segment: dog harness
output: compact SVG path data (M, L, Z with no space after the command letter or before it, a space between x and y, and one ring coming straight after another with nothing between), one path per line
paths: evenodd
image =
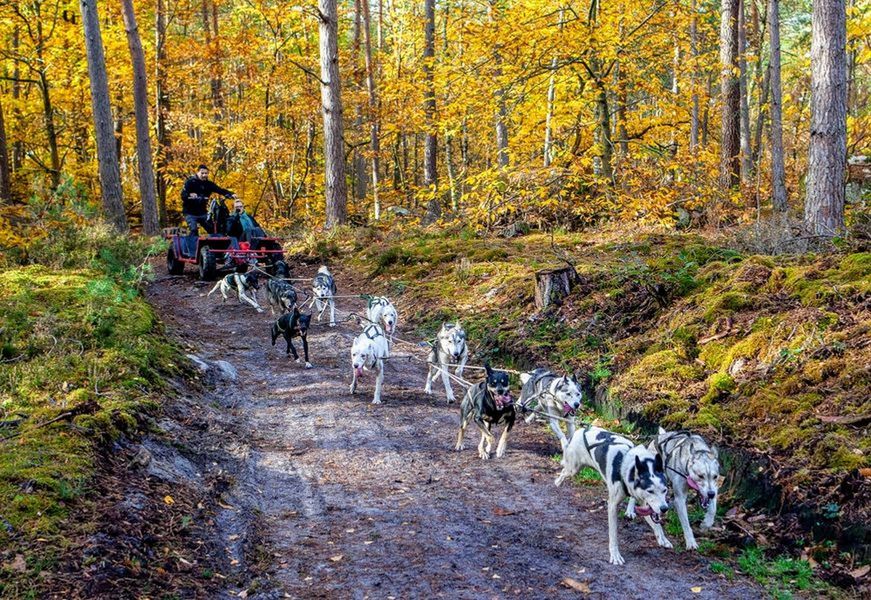
M701 495L701 490L699 485L690 475L670 466L669 459L672 453L694 435L692 432L685 430L672 432L661 442L657 439L655 446L660 454L662 454L665 462L665 468L679 475L685 479L688 486ZM667 449L667 444L677 438L683 438L674 445L671 449Z
M369 325L363 330L363 334L369 339L373 341L378 337L384 337L379 327L375 325ZM374 330L374 334L370 333Z

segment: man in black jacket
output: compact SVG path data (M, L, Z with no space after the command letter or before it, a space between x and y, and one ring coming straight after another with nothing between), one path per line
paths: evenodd
M228 198L235 197L233 192L220 187L208 178L209 172L207 165L200 164L195 175L188 177L184 184L181 194L183 206L182 213L189 228L191 237L196 237L198 233L198 225L202 224L204 228L208 230L207 224L208 218L206 200L211 194L216 193Z

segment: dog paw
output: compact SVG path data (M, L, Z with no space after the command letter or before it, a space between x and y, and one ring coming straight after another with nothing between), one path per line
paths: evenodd
M708 530L712 528L714 524L714 520L712 519L708 520L706 517L702 522L700 526L702 530Z
M464 444L457 444L455 448L456 451L463 451L465 447Z
M685 545L687 550L698 550L699 547L697 542L693 539L694 540L685 540Z
M263 313L265 311L261 308L257 308L257 312L259 313Z
M425 388L424 390L425 394L430 395L432 395L432 392L430 388Z
M308 369L314 368L313 367L313 366L310 362L306 362L305 364L305 368Z
M625 561L621 555L617 552L612 552L610 556L610 562L611 564L620 566L625 564Z
M296 363L300 363L301 361L301 359L300 358L296 358L295 361Z
M627 507L626 511L625 512L625 516L629 519L635 519L637 515L636 514L634 507Z
M373 399L372 404L381 404L381 400L379 399Z
M350 393L353 394L354 394L356 389L354 385L351 385L349 388Z
M334 323L330 323L329 326L332 327L336 327L336 323L332 322Z
M661 539L663 540L658 540L659 547L663 547L669 549L673 549L673 544L666 538Z
M496 451L496 458L502 458L504 455L506 450Z

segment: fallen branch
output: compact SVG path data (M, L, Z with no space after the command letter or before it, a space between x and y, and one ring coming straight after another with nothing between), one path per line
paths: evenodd
M834 416L822 416L818 418L824 423L830 423L846 425L855 425L860 426L865 424L871 422L871 414L866 414L862 415Z
M100 405L93 401L89 401L78 405L70 410L63 413L47 421L36 424L26 430L20 431L6 437L0 439L6 441L13 439L21 435L63 420L71 420L76 416L84 414L94 414L100 409Z

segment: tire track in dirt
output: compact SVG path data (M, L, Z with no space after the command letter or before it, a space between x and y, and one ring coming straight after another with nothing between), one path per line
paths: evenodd
M270 571L277 584L289 597L384 598L577 597L579 593L560 584L566 576L587 584L594 598L759 598L763 591L747 580L728 581L711 573L706 560L695 554L658 548L646 524L621 523L619 534L626 567L608 564L605 490L602 486L552 486L560 467L550 458L560 445L541 427L517 422L504 458L482 461L476 456L477 432L467 436L465 452L452 451L458 425L458 404L447 405L439 382L431 397L422 393L426 366L411 360L393 359L387 365L382 405L371 405L375 379L369 374L355 396L350 394L349 348L357 330L353 323L341 323L337 328L314 327L309 336L313 368L308 371L284 356L282 339L273 349L269 344L270 317L233 302L221 303L189 291L199 285L188 279L164 278L152 285L148 297L165 318L170 333L194 345L203 359L229 361L238 371L238 380L214 391L237 411L239 436L249 448L246 468L235 475L237 488L255 499L262 516L274 559ZM338 304L362 312L350 299ZM306 268L302 276L314 274L315 268Z

